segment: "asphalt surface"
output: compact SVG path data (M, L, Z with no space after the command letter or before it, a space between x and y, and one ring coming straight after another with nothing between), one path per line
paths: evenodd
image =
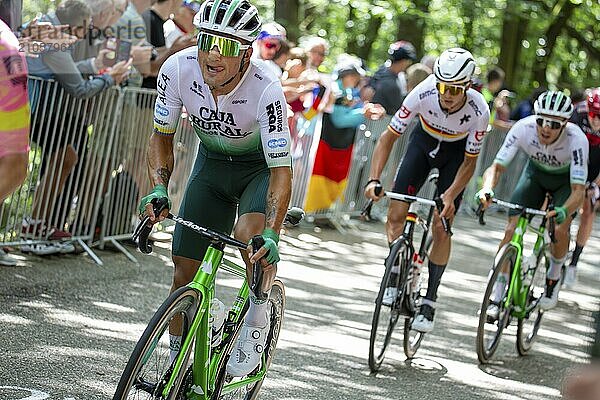
M545 315L538 341L528 357L518 357L514 343L516 328L509 327L491 365L479 366L475 350L477 314L485 286L487 273L502 233L503 218L490 216L485 227L480 227L473 218L462 215L456 220L452 259L440 287L435 330L426 336L415 359L407 362L402 351L402 330L398 329L380 372L373 376L367 367L368 344L373 306L383 268L381 264L387 250L382 223L361 224L344 234L307 225L290 230L282 240L282 260L278 273L286 285L287 303L286 315L276 355L260 397L264 399L522 399L559 399L562 378L569 369L589 361L587 353L591 335L591 314L600 295L598 260L600 242L596 233L582 255L578 283L573 291L562 290L558 307ZM18 267L0 267L0 400L82 400L110 398L130 353L150 317L168 293L172 271L168 248L159 248L150 256L134 253L141 264L135 265L117 251L98 251L106 265L99 267L85 254L47 257L21 256ZM236 282L223 278L223 298Z

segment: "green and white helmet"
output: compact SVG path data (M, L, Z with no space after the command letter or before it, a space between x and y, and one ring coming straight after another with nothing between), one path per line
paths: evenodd
M194 25L201 30L205 30L223 33L247 42L253 42L256 38L261 30L261 24L257 8L251 4L246 0L207 0L202 5L199 11L194 18Z
M564 119L570 119L574 109L570 97L560 91L546 91L538 97L534 104L534 111L536 115L543 114L541 115L552 116Z

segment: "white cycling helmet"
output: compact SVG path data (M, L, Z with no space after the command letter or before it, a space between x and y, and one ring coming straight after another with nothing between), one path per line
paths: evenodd
M546 91L538 97L534 104L534 111L536 115L540 114L544 115L557 117L563 119L570 119L574 109L570 97L560 91Z
M450 48L452 49L445 50L435 61L433 70L437 81L449 84L464 85L470 82L474 73L476 64L472 55L469 51L461 48Z
M261 30L261 24L257 8L251 4L246 0L207 0L201 6L200 11L194 16L194 25L201 30L206 30L223 33L247 42L253 42L256 38Z

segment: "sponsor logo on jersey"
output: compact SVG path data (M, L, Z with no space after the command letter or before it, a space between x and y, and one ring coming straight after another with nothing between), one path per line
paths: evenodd
M268 140L267 145L269 148L273 148L284 147L288 144L288 141L284 138L281 138L277 139L272 139Z
M419 94L419 100L423 100L424 98L428 97L437 93L437 90L435 89L430 89L425 91Z
M252 134L252 131L244 131L241 129L237 128L233 113L212 110L206 107L201 107L198 112L199 117L193 114L189 114L189 119L193 125L201 130L203 134L214 136L223 136L228 138L237 139L244 138Z
M254 76L255 77L260 80L262 81L263 79L264 78L257 73L255 73Z
M476 131L474 137L477 142L482 142L486 132L484 131Z
M580 147L580 149L573 150L572 155L572 157L574 165L579 166L583 165L583 151Z
M157 98L162 104L166 105L166 94L165 94L170 77L163 73L158 77L157 84Z
M542 153L543 152L538 152L530 155L531 158L539 163L554 167L561 167L563 164L559 161L555 155Z
M580 169L573 169L571 173L574 178L581 178L582 180L586 178L586 176L585 171L584 171Z
M247 102L247 100L245 99L236 99L238 100L234 100L233 99L232 104L246 104Z
M474 111L476 116L480 116L484 114L482 112L480 109L473 99L472 99L470 100L469 100L468 104L472 107Z
M406 106L402 105L400 109L398 111L398 117L402 119L404 119L408 118L411 114L411 112Z
M185 59L190 60L197 60L197 56L193 55L189 55L185 57L187 58Z
M199 96L203 98L205 98L204 94L203 93L203 89L201 85L195 80L192 83L192 87L191 85L190 90Z
M469 122L471 118L471 115L469 114L464 114L462 118L460 118L460 125L462 125Z
M269 158L273 159L287 157L289 154L289 152L279 152L277 153L268 153Z
M155 109L156 114L165 117L169 116L170 112L169 111L166 107L164 107L157 103Z
M154 119L154 123L157 125L163 126L167 126L169 122L161 120L155 117Z
M280 100L274 102L267 105L266 108L268 118L269 128L269 133L276 132L283 132L283 108Z

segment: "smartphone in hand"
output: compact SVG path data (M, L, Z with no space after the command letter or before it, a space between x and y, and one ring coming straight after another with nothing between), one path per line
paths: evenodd
M102 48L108 50L103 60L103 64L107 67L112 67L117 63L121 61L125 61L129 60L131 51L131 47L132 45L130 41L113 38L107 38L103 44Z

